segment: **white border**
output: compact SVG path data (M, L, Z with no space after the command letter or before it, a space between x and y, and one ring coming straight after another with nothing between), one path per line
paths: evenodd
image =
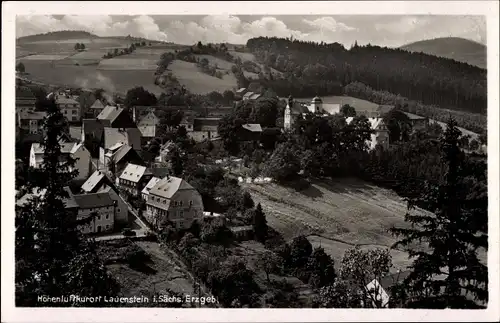
M2 274L2 322L100 322L154 322L177 321L221 322L225 321L244 322L254 321L265 322L291 321L296 322L327 321L473 321L499 320L499 264L499 191L498 187L499 143L498 131L499 127L499 5L498 1L403 1L289 2L174 2L67 2L2 2L2 160L2 250L1 254ZM22 309L14 308L14 254L13 250L14 232L14 138L14 107L15 14L70 14L115 14L130 15L147 14L151 15L168 14L252 14L261 15L314 14L318 15L365 14L408 14L483 15L487 16L488 74L488 137L489 251L488 256L490 303L489 309L477 311L455 310L400 310L396 309L382 310L287 309L227 309L221 310L199 309Z

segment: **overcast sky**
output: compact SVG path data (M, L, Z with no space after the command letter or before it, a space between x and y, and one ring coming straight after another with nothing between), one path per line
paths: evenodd
M84 30L100 36L124 36L128 35L183 44L192 44L199 41L206 42L226 42L244 45L249 38L261 36L293 37L297 39L315 41L338 42L350 47L356 39L360 45L369 43L382 46L399 46L419 40L453 36L465 38L486 44L486 18L479 16L428 16L376 15L310 16L306 15L270 16L233 16L229 15L213 16L133 16L101 15L97 16L55 15L37 15L33 16L16 16L16 38L50 31L67 30Z

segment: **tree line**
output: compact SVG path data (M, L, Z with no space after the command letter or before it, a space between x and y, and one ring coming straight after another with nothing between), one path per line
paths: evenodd
M361 46L355 45L348 50L338 43L329 44L309 42L271 37L261 37L248 40L247 46L261 62L285 73L284 79L295 81L300 78L321 83L338 82L343 86L356 81L361 82L376 90L399 94L411 100L416 100L428 105L436 105L442 108L454 110L485 114L487 110L487 103L486 70L463 63L452 60L419 53L411 53L403 50L386 48L371 45ZM317 93L311 93L307 96L313 96Z

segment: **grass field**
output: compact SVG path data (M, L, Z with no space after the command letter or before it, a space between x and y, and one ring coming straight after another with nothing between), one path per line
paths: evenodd
M24 61L26 60L31 61L57 61L62 60L72 55L73 54L67 53L62 53L58 54L40 54L30 55L19 59Z
M281 233L287 241L300 234L307 235L313 245L321 245L338 263L342 257L345 250L355 245L359 245L364 248L389 247L397 240L387 230L393 226L405 226L404 217L406 210L406 204L394 192L373 186L354 179L316 182L307 189L300 192L274 184L267 185L243 184L249 190L256 203L261 203L266 215L269 225ZM409 263L404 252L393 250L394 263L403 267Z
M101 60L97 67L98 70L145 70L152 71L156 70L158 58L156 56L151 58L137 58L130 55L121 56L109 59L105 59Z
M70 86L86 88L102 88L110 92L115 92L125 94L130 89L136 86L142 86L149 91L158 95L162 93L161 89L155 85L152 71L148 70L97 70L95 65L91 66L57 65L53 66L50 61L30 60L20 59L24 64L26 68L26 72L30 74L29 79L39 82L59 86Z
M192 63L179 60L174 60L169 66L168 70L172 72L176 76L180 83L186 86L192 93L199 94L205 94L214 91L224 92L225 91L234 89L237 85L236 79L233 74L226 75L221 79L208 75L199 71L195 63Z
M208 60L210 65L217 65L217 69L221 70L230 71L231 71L231 68L234 64L225 60L215 57L211 55L206 55L199 54L193 55L201 60L205 57Z

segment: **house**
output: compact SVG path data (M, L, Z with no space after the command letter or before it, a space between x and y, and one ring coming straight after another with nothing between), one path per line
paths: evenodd
M82 220L91 217L88 223L80 225L79 229L84 233L97 233L113 231L114 227L117 204L111 197L109 192L99 192L101 193L96 193L73 195L74 200L78 206L77 220L81 221Z
M383 118L378 117L376 118L367 118L370 123L371 130L374 132L371 135L371 139L367 143L369 150L375 149L376 146L379 145L385 149L388 149L389 145L389 133L388 129L383 120ZM355 119L353 117L346 118L346 123L349 124Z
M101 121L104 127L117 128L135 128L136 126L132 118L126 110L117 106L113 106L107 105L96 118Z
M375 278L366 286L367 291L371 294L373 299L383 307L385 308L389 307L389 302L391 295L391 287L392 287L401 282L408 277L411 271L403 271L405 272L398 271L397 273L385 276L380 279L380 281Z
M108 157L114 155L116 149L120 148L121 145L128 145L137 152L141 150L141 136L140 131L136 128L111 128L105 127L104 129L102 143L99 149L99 168L105 168L106 166L105 155L108 154ZM114 151L110 151L111 148Z
M90 152L93 158L99 158L99 148L103 145L104 130L104 126L100 120L96 119L83 119L82 121L81 136L81 140Z
M123 171L118 179L119 187L124 190L133 195L138 196L140 195L143 189L153 176L150 170L144 166L133 164L128 164Z
M403 112L408 118L413 130L425 129L429 124L429 118L421 116L406 112Z
M252 101L256 100L261 97L261 94L256 93L252 92L248 92L244 94L242 98L243 101Z
M17 126L22 130L30 134L37 134L41 135L42 131L44 118L47 118L47 113L43 111L38 111L26 110L21 112L17 113Z
M61 151L61 162L64 162L64 158L68 158L70 156L75 159L75 163L73 169L78 170L78 176L74 179L85 179L89 176L91 169L91 158L90 153L85 147L82 143L64 142L60 143ZM44 152L44 147L39 143L33 143L31 147L30 154L30 166L35 168L39 168L43 162Z
M95 171L85 182L81 187L81 189L85 194L106 192L110 195L111 199L116 202L115 223L124 224L128 223L128 208L124 200L119 196L119 192L116 186L108 176L106 176L104 172L99 171Z
M142 159L139 155L137 151L133 149L129 144L118 143L105 150L104 157L102 163L99 163L99 169L110 173L111 174L120 174L127 164L131 163L141 165L144 163Z
M148 183L146 185L142 191L141 194L143 200L147 201L149 196L149 192L161 179L158 177L152 177Z
M46 189L35 188L32 193L28 193L16 200L16 206L21 207L25 205L33 198L43 198L46 192ZM69 187L64 187L64 191L69 195L63 199L65 205L65 209L70 213L74 213L76 216L76 213L78 206Z
M63 115L65 116L67 120L71 122L75 122L80 121L81 117L81 112L80 103L73 98L66 94L61 95L55 95L55 102L58 107Z
M73 140L80 141L82 140L82 127L70 126L69 125L69 129L68 133L69 137Z
M196 142L200 142L206 140L211 140L219 138L218 131L218 125L221 118L194 118L188 128L186 128L188 137L189 137L196 141Z
M148 198L146 202L147 208L145 214L146 219L156 228L160 228L170 221L177 229L185 229L190 228L194 221L200 221L203 217L204 206L200 193L184 180L180 178L167 176L158 181L154 187L150 189Z
M235 101L239 101L242 100L243 96L247 93L247 88L240 88L234 92L234 99Z
M35 109L36 99L33 93L29 87L21 86L16 86L16 90L15 109L16 113L30 111L34 111Z
M237 133L237 137L239 141L255 141L260 140L261 135L262 131L260 124L244 124L238 129Z
M315 97L311 100L309 104L304 103L295 101L293 97L289 96L287 105L285 109L284 116L284 126L285 130L291 129L298 116L303 116L308 113L320 114L325 116L332 115L336 114L340 112L341 105L337 103L334 104L330 103L324 103L320 97Z
M97 99L96 99L94 103L89 107L89 111L91 115L95 118L103 111L105 107L101 100Z
M160 120L153 111L150 111L138 121L137 127L141 133L141 139L143 144L148 142L154 138L155 138L157 134L157 130L159 129Z

